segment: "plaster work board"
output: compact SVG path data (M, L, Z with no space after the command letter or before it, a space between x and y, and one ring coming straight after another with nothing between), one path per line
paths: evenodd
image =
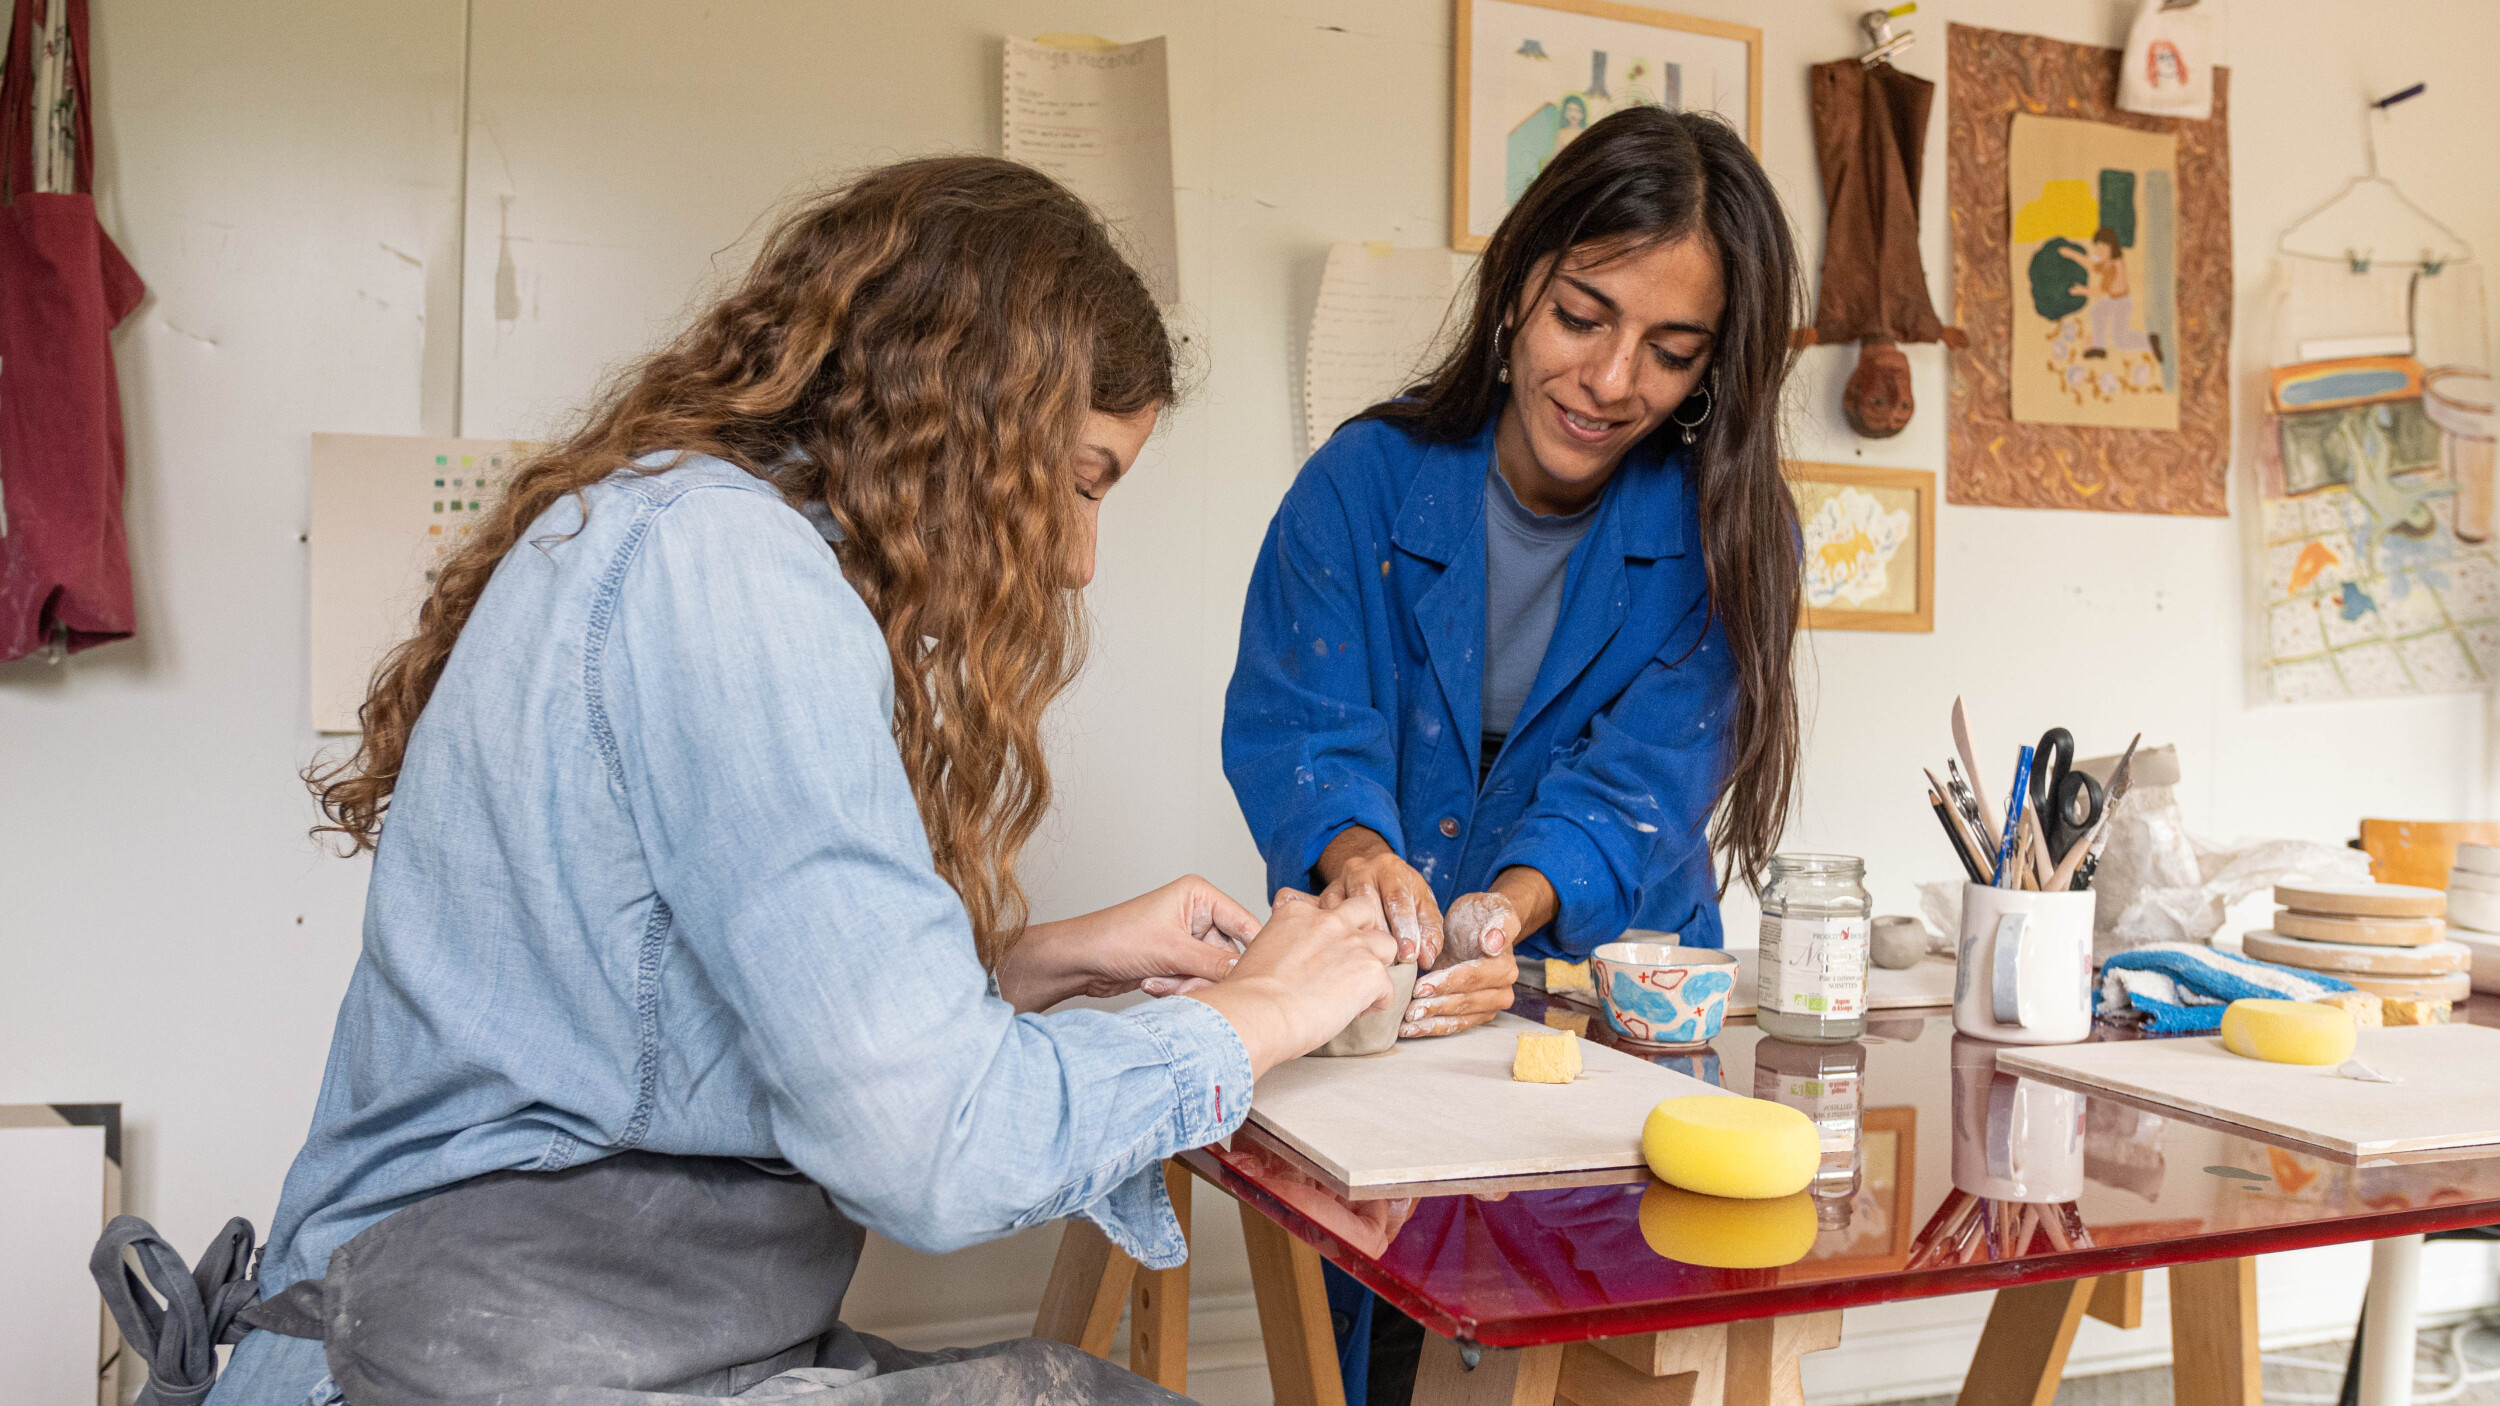
M1277 1066L1255 1085L1250 1120L1347 1188L1643 1166L1639 1135L1649 1111L1663 1099L1728 1091L1592 1042L1582 1042L1583 1074L1569 1085L1519 1083L1509 1077L1518 1035L1555 1033L1543 1025L1505 1013L1488 1024L1455 1036L1402 1041L1389 1052L1366 1058L1302 1058Z
M2476 1148L2500 1142L2500 1105L2483 1095L2500 1082L2500 1029L2462 1025L2362 1029L2355 1056L2399 1083L2385 1084L2342 1078L2333 1067L2274 1064L2230 1054L2217 1036L2134 1040L2052 1047L2004 1048L1997 1053L1998 1068L2110 1091L2199 1116L2286 1137L2356 1158L2415 1151Z

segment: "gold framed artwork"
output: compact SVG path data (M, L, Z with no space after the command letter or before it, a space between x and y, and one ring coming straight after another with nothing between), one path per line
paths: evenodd
M1790 461L1784 467L1803 532L1803 624L1808 629L1925 632L1933 631L1935 475L1925 471Z
M1719 113L1760 152L1762 31L1757 28L1601 0L1454 0L1451 245L1459 251L1482 251L1500 221L1554 154L1592 124L1619 108L1644 105Z

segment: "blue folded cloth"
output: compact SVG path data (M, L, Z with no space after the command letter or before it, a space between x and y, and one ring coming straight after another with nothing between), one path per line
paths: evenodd
M2248 998L2308 1000L2356 988L2333 977L2246 958L2195 944L2166 942L2115 954L2102 963L2099 989L2095 993L2095 1013L2105 1016L2132 1009L2146 1014L2145 1029L2157 1033L2218 1030L2225 1007L2233 1000Z

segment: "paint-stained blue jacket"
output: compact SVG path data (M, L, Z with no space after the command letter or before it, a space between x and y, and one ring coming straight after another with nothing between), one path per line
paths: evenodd
M1223 728L1224 767L1268 865L1269 887L1314 887L1311 868L1329 839L1351 824L1375 829L1420 871L1444 906L1517 864L1543 872L1561 897L1558 919L1519 945L1522 957L1580 956L1632 926L1680 932L1690 945L1722 945L1705 829L1724 776L1723 742L1736 690L1724 631L1709 611L1694 486L1663 432L1636 448L1609 484L1596 520L1568 561L1560 617L1537 679L1479 795L1477 785L1486 604L1485 477L1492 451L1492 424L1465 445L1428 445L1381 421L1343 427L1307 462L1272 521L1251 581Z

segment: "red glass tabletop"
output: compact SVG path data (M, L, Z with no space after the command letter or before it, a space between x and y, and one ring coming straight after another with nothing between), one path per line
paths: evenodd
M1587 1015L1587 1036L1738 1092L1792 1103L1824 1129L1824 1165L1810 1191L1781 1202L1730 1202L1679 1192L1637 1170L1398 1188L1357 1198L1252 1123L1225 1144L1183 1154L1198 1174L1265 1214L1434 1332L1496 1346L1527 1346L1931 1296L2500 1222L2500 1148L2361 1163L2250 1130L1996 1070L1996 1046L1956 1035L1949 1012L1879 1012L1862 1042L1817 1048L1770 1039L1740 1018L1702 1051L1668 1054L1616 1042L1589 1008L1556 1002L1558 1018ZM2476 997L2456 1017L2500 1026L2500 1000ZM1514 1013L1540 1021L1549 1010L1544 992L1521 986Z

